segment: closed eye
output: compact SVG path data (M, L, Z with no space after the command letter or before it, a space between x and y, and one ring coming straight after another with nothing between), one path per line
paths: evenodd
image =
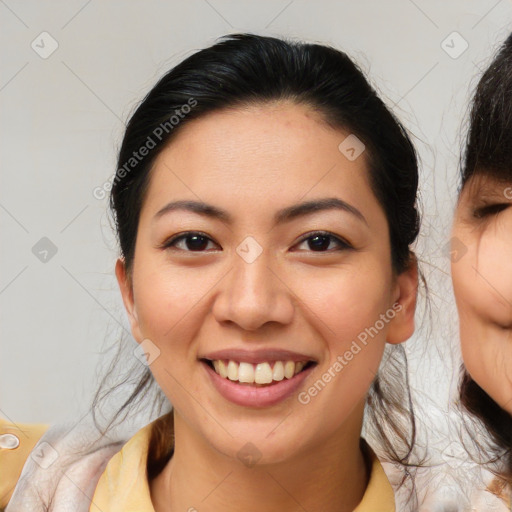
M510 203L498 203L496 204L487 205L480 207L476 208L473 212L473 216L478 219L483 219L492 215L496 215L498 214L510 206Z
M190 252L203 252L210 242L214 243L209 236L204 233L196 231L190 231L172 237L161 245L160 248L165 249L177 249L181 251ZM335 251L354 249L348 242L328 232L322 231L316 231L301 238L298 244L308 243L311 251L316 252L333 252L333 249L326 250L333 241L337 248Z

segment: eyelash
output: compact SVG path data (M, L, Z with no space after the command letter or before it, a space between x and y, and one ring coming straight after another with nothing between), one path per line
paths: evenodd
M353 246L343 239L327 231L314 231L303 236L298 242L298 245L317 236L325 237L335 241L341 247L335 251L340 251L353 249ZM171 249L178 241L187 239L192 236L199 236L207 239L211 241L210 237L204 233L199 231L188 231L172 237L160 246L161 249ZM195 251L179 249L185 252L198 253L207 252L205 251ZM313 252L329 252L327 253L333 252L333 250L327 250L325 251L310 251Z
M498 214L510 206L510 204L502 203L500 204L495 204L487 205L477 208L473 212L473 216L478 219L483 219L492 215L496 215Z

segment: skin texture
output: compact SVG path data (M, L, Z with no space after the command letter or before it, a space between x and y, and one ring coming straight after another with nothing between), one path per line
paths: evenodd
M148 338L161 352L149 367L174 408L175 452L169 463L149 486L157 512L206 507L210 510L352 511L364 494L368 476L359 446L365 397L381 360L386 340L393 344L403 342L413 334L417 281L416 264L398 277L393 275L387 220L369 185L364 155L350 162L337 148L347 135L324 124L318 114L302 104L275 103L213 113L187 124L156 161L141 214L132 273L127 273L122 258L117 261L116 273L134 337L139 342ZM239 407L223 398L211 384L198 357L214 350L229 348L282 348L305 354L319 362L298 391L306 390L347 350L360 332L371 326L398 301L402 309L307 406L299 402L296 395L274 406L262 408ZM321 211L274 226L274 212L296 203L325 197L338 197L359 210L366 221L341 210ZM233 216L233 225L185 211L175 211L155 219L155 214L170 201L181 199L200 200L228 211ZM188 250L185 239L166 249L160 247L174 235L190 230L199 231L209 236L201 252ZM350 249L329 238L320 252L300 238L315 230L325 230L354 246ZM250 235L264 251L250 264L238 255L235 249ZM254 443L261 456L255 467L245 467L236 455L247 442Z
M460 195L453 226L452 239L452 278L459 315L462 353L467 370L475 381L503 408L512 414L512 191L511 184L480 175L475 175L468 181Z

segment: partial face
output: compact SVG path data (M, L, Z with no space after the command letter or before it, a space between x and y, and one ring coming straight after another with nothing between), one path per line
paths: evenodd
M118 261L117 274L136 340L147 344L145 350L159 354L149 367L180 418L210 446L232 458L250 440L266 462L282 460L336 438L348 430L359 432L364 398L377 371L387 339L397 344L412 335L416 275L414 271L393 277L387 220L369 186L364 154L350 162L337 147L349 135L329 128L308 108L284 102L210 114L187 125L157 159L140 218L131 285L126 282L122 262ZM297 206L330 199L330 208ZM195 202L196 206L177 205L177 201Z
M460 332L463 358L468 371L474 380L503 408L512 414L512 184L485 177L474 176L468 182L461 193L453 227L452 249L456 252L451 264L454 289L460 320Z

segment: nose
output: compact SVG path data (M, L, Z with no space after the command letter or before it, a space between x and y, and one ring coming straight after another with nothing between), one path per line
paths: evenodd
M265 251L254 261L250 262L246 261L236 253L233 258L233 267L219 285L221 287L213 306L213 313L218 322L225 323L234 323L244 330L251 331L257 330L269 322L277 322L285 325L292 321L296 300L289 284L285 282L284 276L279 275L279 270L272 267Z

